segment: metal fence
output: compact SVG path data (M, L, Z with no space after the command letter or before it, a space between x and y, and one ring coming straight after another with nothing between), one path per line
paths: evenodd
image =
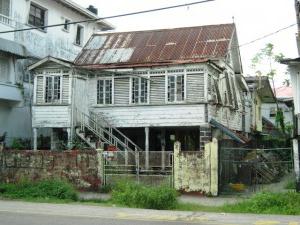
M143 151L104 151L104 184L109 185L113 184L122 179L128 179L150 185L155 185L164 184L173 187L173 152L167 151L150 151L147 153Z
M278 182L286 175L292 172L293 168L293 152L291 148L256 149L244 148L220 148L219 155L219 189L221 193L250 191L251 192L261 190L266 185Z

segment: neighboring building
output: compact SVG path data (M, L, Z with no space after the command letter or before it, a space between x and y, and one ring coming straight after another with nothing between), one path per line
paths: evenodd
M251 76L249 77L245 77L247 83L251 94L251 106L252 104L251 111L251 119L250 117L251 124L251 128L252 132L260 132L260 134L263 130L263 111L264 113L263 106L265 104L275 104L275 98L271 87L269 81L268 77L264 76L257 77Z
M283 86L281 87L275 88L275 92L277 100L278 107L282 110L284 117L284 121L285 125L290 126L294 125L293 124L293 105L292 88L291 86L285 87L287 86ZM262 106L262 116L269 121L273 123L273 125L277 126L276 121L276 117L277 107L276 103L263 103Z
M244 99L248 96L248 89L243 76L236 30L234 23L204 26L158 30L112 33L104 33L94 34L82 51L77 57L74 64L59 59L48 57L29 67L34 73L35 86L33 112L33 126L36 138L44 128L52 128L52 149L58 138L71 141L76 133L92 147L95 147L97 142L105 143L106 148L129 150L143 150L148 151L173 150L174 141L181 141L183 150L203 150L205 143L210 142L213 136L219 138L231 138L244 144L246 139L242 134L250 133L250 126L246 126L247 111Z
M41 28L36 30L20 31L0 34L0 119L0 136L3 132L7 132L7 144L11 143L13 138L25 138L30 139L32 136L31 121L32 79L26 67L39 59L49 55L62 58L68 60L74 60L77 55L93 33L99 31L112 29L111 25L104 21L68 25L67 23L71 22L98 18L96 9L90 6L89 10L82 7L70 0L36 0L32 1L28 0L0 0L0 31L9 31L33 27L64 23L64 26L49 28Z
M288 65L288 69L291 77L291 84L293 89L294 111L294 135L293 140L294 162L294 167L296 176L297 184L297 190L300 191L300 150L299 152L300 146L300 142L299 144L300 136L300 74L300 19L300 1L298 0L294 0L295 2L296 19L298 27L298 32L296 36L296 40L298 52L298 57L293 59L283 59L280 63Z

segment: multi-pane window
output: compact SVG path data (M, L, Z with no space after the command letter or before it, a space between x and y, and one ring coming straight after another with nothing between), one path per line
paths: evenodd
M34 4L31 4L30 6L29 19L28 23L31 25L38 27L41 27L46 25L46 10ZM45 28L40 28L43 30L45 30Z
M97 83L97 104L112 104L112 80L110 79L108 80L98 80Z
M134 104L141 103L148 103L148 81L146 78L136 77L134 78L132 78L132 90L131 103L136 103Z
M79 46L83 45L83 40L84 30L83 26L79 25L77 25L76 35L75 42L76 45L81 45Z
M184 101L185 97L185 86L184 75L172 75L168 76L168 87L167 98L168 102L173 102Z
M8 58L0 57L0 82L9 82L10 78L9 80L9 60Z
M45 77L45 103L60 103L61 99L61 76L49 76Z

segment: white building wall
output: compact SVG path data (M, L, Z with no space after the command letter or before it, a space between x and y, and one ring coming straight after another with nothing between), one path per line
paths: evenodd
M270 116L271 109L274 108L276 113L276 107L277 107L275 103L263 103L261 107L262 115L262 116L266 118L270 121L275 125L276 125L276 120L275 122L276 117L274 116ZM279 102L278 104L279 108L281 108L283 112L284 116L284 122L286 123L293 124L293 113L292 108L287 107L286 104Z
M27 60L15 60L9 56L9 80L5 86L0 86L0 135L6 131L8 135L8 146L13 138L31 138L31 104L33 86L27 82L23 82L24 78L28 77L27 66L34 62ZM49 55L69 60L74 60L78 53L81 51L82 47L88 40L92 33L101 29L101 26L95 23L84 23L84 32L83 45L78 47L75 43L76 31L77 25L70 25L70 32L63 31L62 27L47 28L46 31L36 30L3 34L0 34L0 37L26 46L28 52L32 55L38 58L43 58ZM10 12L8 17L0 15L0 31L3 31L16 29L29 28L28 22L30 5L31 1L36 4L47 10L46 20L48 25L60 23L64 22L63 17L73 21L84 20L88 18L75 11L60 4L53 0L10 0ZM17 94L21 99L13 102L10 98ZM6 93L1 99L1 91ZM6 97L7 93L11 97Z

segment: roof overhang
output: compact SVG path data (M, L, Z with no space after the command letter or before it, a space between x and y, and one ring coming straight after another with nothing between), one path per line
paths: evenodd
M73 63L65 60L56 58L54 57L48 56L29 66L28 69L30 71L35 69L39 67L48 62L54 62L60 65L71 68L73 65Z
M246 81L250 91L256 91L257 94L260 98L262 102L267 103L275 103L276 101L273 91L270 85L268 77L264 76L258 77L251 76L253 77L245 77L245 79Z
M296 65L300 64L300 57L296 58L292 58L294 59L288 58L280 60L281 65L282 64L291 65Z
M99 18L96 14L93 13L76 3L71 0L54 0L56 1L67 7L88 18L89 19L98 19L100 20L95 21L97 23L102 25L104 29L102 30L111 30L116 28L111 24L108 22L104 20L101 20Z
M9 54L15 55L16 57L21 58L33 57L26 49L26 47L16 42L1 38L0 39L0 51L5 52Z
M244 136L243 138L242 135L238 134L232 130L218 122L214 119L211 119L209 123L213 126L217 128L223 132L228 136L234 140L240 143L244 144L248 141L247 140Z

